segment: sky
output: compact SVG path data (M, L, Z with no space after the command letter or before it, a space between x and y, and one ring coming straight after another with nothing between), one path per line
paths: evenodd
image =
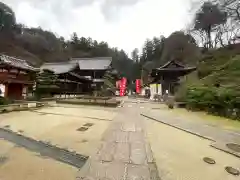
M95 40L108 42L111 47L118 47L119 49L123 49L129 54L135 48L141 48L144 42L147 38L160 37L161 35L168 36L173 32L179 30L184 29L191 19L189 11L190 5L189 0L1 0L14 10L18 23L22 23L30 27L37 27L41 26L43 29L52 31L57 35L69 39L72 33L76 32L79 37L90 37Z

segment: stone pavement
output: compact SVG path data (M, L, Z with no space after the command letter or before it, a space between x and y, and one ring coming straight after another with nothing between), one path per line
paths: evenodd
M149 143L148 143L144 127L140 113L140 109L138 104L133 104L129 106L126 103L123 108L120 109L118 114L112 123L103 136L101 145L97 153L91 157L89 159L84 167L80 170L79 175L76 179L89 179L93 180L97 179L118 180L155 180L159 179L159 178L156 166Z

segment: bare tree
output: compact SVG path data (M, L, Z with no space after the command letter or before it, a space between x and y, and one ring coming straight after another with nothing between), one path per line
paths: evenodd
M213 0L218 3L226 10L227 10L228 14L228 16L233 18L237 21L240 21L240 4L239 0Z

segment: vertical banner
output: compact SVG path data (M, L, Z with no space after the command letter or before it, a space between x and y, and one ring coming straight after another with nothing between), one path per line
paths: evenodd
M139 94L141 93L141 80L140 79L136 79L136 93Z
M120 85L120 96L124 96L125 94L126 87L127 79L126 78L122 78Z

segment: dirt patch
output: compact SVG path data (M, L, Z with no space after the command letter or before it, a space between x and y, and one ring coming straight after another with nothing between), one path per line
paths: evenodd
M4 164L8 159L6 156L0 156L0 166Z
M85 139L84 138L81 142L81 143L85 143L89 141Z

